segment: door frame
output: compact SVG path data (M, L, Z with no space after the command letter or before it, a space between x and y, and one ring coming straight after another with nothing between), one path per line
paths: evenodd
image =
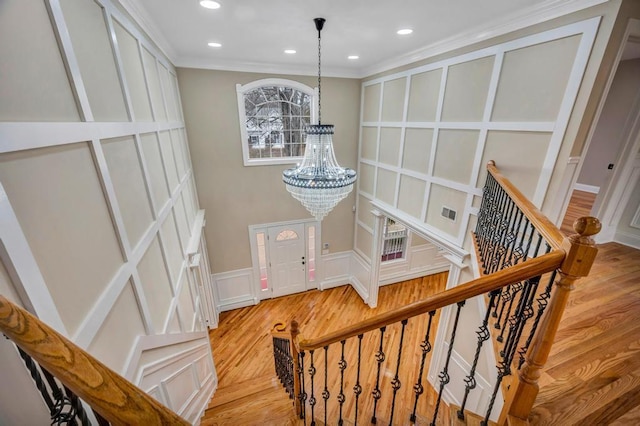
M321 264L320 260L321 252L321 222L311 218L309 219L303 219L271 223L251 225L248 227L250 243L253 275L253 287L255 298L261 300L272 298L273 292L271 270L267 267L267 278L268 286L266 290L261 289L260 276L260 266L257 242L257 235L264 232L265 238L268 234L268 229L272 227L278 227L304 224L304 231L305 257L307 260L305 270L305 290L319 288L319 282L321 282ZM310 281L308 268L309 262L309 252L308 231L311 226L315 227L315 242L314 246L315 252L315 276L313 281ZM267 264L270 262L269 244L265 243L265 252Z

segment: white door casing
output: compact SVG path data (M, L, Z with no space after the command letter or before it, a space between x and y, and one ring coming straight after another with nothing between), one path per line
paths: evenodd
M305 228L304 224L290 224L281 226L271 227L268 230L268 241L270 257L271 283L271 287L273 291L273 297L281 296L304 291L306 290L306 283Z

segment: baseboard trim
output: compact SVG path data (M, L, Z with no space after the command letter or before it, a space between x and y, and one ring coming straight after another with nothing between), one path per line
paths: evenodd
M397 283L401 281L404 281L422 277L448 271L449 269L449 265L444 265L431 268L415 271L410 271L409 273L397 274L392 275L384 278L379 281L379 286L382 286Z
M574 186L574 190L577 190L590 193L597 194L599 193L600 187L598 186L589 185L577 183L575 183Z
M620 232L616 232L614 237L614 241L619 243L636 249L640 249L640 235L637 235L624 232Z
M231 310L250 306L255 305L259 303L259 299L252 297L239 297L237 298L229 299L221 304L220 302L219 308L221 312L227 311Z

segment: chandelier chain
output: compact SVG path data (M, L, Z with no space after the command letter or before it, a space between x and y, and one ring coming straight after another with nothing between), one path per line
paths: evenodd
M319 28L318 33L318 123L320 126L321 122L321 31Z

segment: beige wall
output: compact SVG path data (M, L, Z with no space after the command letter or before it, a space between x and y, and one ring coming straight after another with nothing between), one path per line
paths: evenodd
M282 171L292 165L244 166L237 103L236 84L244 84L264 78L285 78L315 87L318 80L314 77L292 76L179 68L178 78L201 208L207 211L206 236L212 264L212 272L217 273L251 267L251 258L248 229L249 225L310 218L309 213L286 190L281 177ZM354 79L322 78L322 122L335 125L334 145L338 162L343 166L356 168L360 90L360 82ZM353 240L353 218L352 207L355 203L354 193L341 202L322 222L322 243L329 243L331 252L351 250Z

